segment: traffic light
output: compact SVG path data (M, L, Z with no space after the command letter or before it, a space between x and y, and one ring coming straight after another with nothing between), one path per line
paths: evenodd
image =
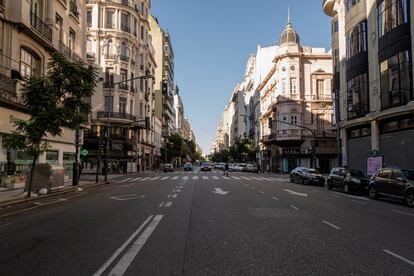
M102 156L105 152L106 146L106 139L100 139L99 142L99 151Z
M150 129L151 125L150 124L150 117L145 117L145 129Z

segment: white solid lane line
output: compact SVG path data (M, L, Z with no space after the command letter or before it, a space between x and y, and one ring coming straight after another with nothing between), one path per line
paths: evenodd
M164 206L164 207L168 207L167 208L172 206L172 202L166 202Z
M166 202L162 202L159 206L159 207L163 207L165 203Z
M113 275L122 276L127 270L130 265L156 228L163 217L163 215L156 215L149 225L140 236L132 245L127 251L124 255L114 267L108 275Z
M226 180L230 180L232 178L223 176L222 178Z
M174 194L170 197L174 198L177 198L178 194Z
M391 251L385 249L381 250L388 254L393 256L411 265L412 266L414 266L414 262L397 254Z
M181 179L186 180L190 179L189 178L188 176L185 176Z
M200 178L197 176L193 176L192 179L194 180L198 180Z
M204 180L208 180L209 178L206 176L202 176L203 181Z
M414 217L414 214L401 211L396 210L392 210L392 212L393 212L406 215Z
M278 201L279 199L273 196L272 197L273 199Z
M124 182L134 179L132 178L127 178L125 179L124 179L118 182Z
M178 178L178 176L176 176L171 179L173 180L177 180Z
M93 274L93 276L100 276L112 263L131 242L141 231L145 226L153 217L153 215L150 215L133 234L122 244L120 248L118 248L110 258L105 262L103 266L100 267L98 271Z
M140 180L141 181L145 181L149 179L150 179L150 177L146 177Z
M165 180L169 179L169 176L167 176L160 179L161 180Z
M326 221L321 221L324 223L338 230L341 230L341 228L333 224Z
M213 176L211 177L215 180L219 180L219 177L215 176Z
M342 193L337 192L333 192L336 194L342 196L351 198L355 199L366 200L364 201L369 201L369 199L364 197L355 196Z
M231 178L238 180L240 180L240 178L239 177L231 176Z
M142 178L140 177L133 179L129 182L133 182L138 180Z
M154 177L148 180L152 181L156 180L161 178L160 177Z
M255 177L251 177L252 179L262 181L262 179Z
M273 181L271 179L263 177L258 177L261 179L267 181Z
M293 205L290 205L291 208L297 210L299 210L299 208Z

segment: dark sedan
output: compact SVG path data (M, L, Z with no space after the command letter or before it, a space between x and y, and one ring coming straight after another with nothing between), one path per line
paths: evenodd
M212 171L212 167L211 163L205 162L206 163L202 163L200 167L200 170L203 171Z
M187 162L184 166L183 170L186 171L193 171L193 165L191 163Z
M324 177L316 170L314 169L303 167L299 167L291 171L290 176L290 181L293 182L297 182L301 184L311 184L324 185L325 181Z
M338 168L333 168L327 180L327 187L330 191L333 188L341 188L346 193L357 193L355 192L363 193L367 192L369 182L369 178L361 171L356 169L351 169L340 167Z

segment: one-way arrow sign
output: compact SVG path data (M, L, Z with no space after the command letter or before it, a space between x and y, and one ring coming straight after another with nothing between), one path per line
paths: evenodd
M283 190L293 195L301 196L303 197L307 197L309 196L305 193L301 193L286 189Z
M230 192L228 191L224 191L220 188L216 188L214 189L216 190L211 192L221 195L225 195Z

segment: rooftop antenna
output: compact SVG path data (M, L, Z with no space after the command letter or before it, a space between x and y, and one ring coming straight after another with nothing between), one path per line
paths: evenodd
M290 7L288 4L288 24L290 24L291 23L290 18Z

